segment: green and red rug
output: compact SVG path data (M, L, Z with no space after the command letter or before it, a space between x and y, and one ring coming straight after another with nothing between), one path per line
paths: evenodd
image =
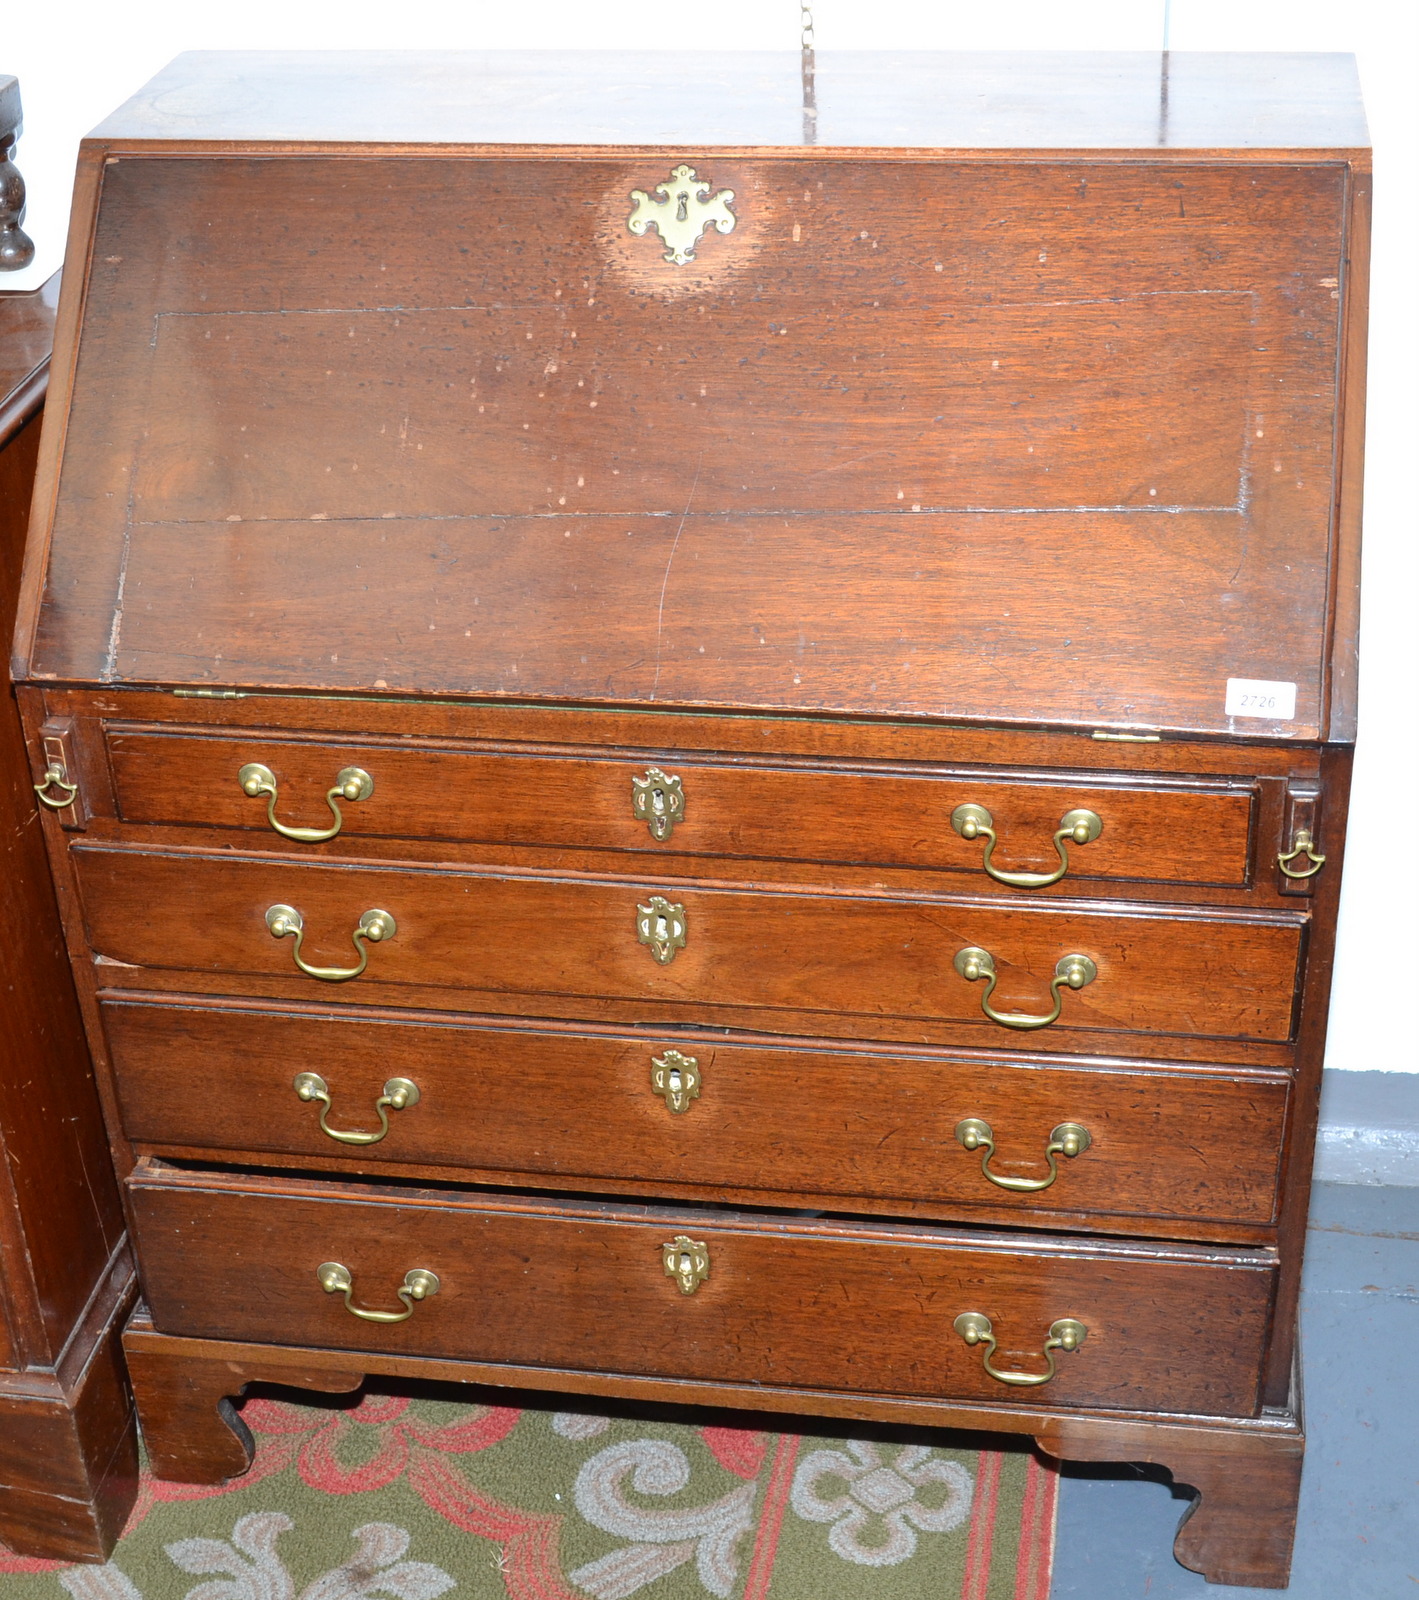
M1048 1600L1055 1519L1056 1475L1028 1452L944 1448L929 1443L822 1437L369 1393L357 1400L298 1405L272 1398L248 1398L241 1410L258 1444L253 1470L221 1488L203 1488L144 1478L132 1519L109 1564L83 1567L25 1559L0 1550L2 1600L430 1600L445 1595L466 1600L1000 1600Z

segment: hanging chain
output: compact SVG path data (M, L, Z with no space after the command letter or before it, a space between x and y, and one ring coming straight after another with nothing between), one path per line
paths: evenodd
M801 0L800 8L801 36L802 49L806 52L811 52L814 48L814 26L811 3L807 0Z

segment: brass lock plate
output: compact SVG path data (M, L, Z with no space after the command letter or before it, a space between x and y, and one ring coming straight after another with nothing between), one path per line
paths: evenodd
M666 965L672 961L677 951L685 947L687 940L687 924L684 905L669 902L662 896L652 895L647 905L637 905L637 937L639 942L648 947L659 964Z
M654 1093L664 1099L671 1113L682 1114L689 1110L692 1101L700 1096L701 1076L697 1059L670 1048L661 1055L652 1058L651 1073L651 1085Z
M632 189L630 197L634 205L625 225L631 234L640 237L653 227L665 245L664 260L678 266L695 260L695 248L705 231L711 227L721 234L732 233L737 219L729 207L735 196L733 190L723 189L711 195L712 184L697 177L696 170L685 163L673 167L668 179L653 185L653 195L641 189Z
M663 842L671 836L675 824L684 819L685 803L682 781L679 776L668 774L654 766L648 766L643 777L632 777L632 813L637 820L645 822L652 837L658 842Z

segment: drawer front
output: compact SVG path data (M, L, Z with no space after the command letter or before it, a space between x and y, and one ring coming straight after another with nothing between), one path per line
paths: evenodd
M903 1200L950 1208L974 1205L1261 1224L1272 1222L1287 1094L1285 1082L1166 1071L1081 1070L916 1054L736 1043L695 1035L634 1036L605 1032L400 1021L207 1005L110 1002L103 1007L128 1137L141 1144L388 1166L412 1165L539 1175L575 1188L600 1179L654 1181L767 1195ZM1078 1155L1047 1154L1055 1128L1070 1122L1085 1129L1088 1142ZM414 1084L418 1098L380 1115L379 1102L394 1078ZM995 1149L969 1148L956 1130L965 1118L987 1124ZM314 1072L329 1100L300 1097ZM388 1129L375 1143L349 1143L332 1135L367 1137Z
M1018 1400L1025 1392L1047 1403L1245 1415L1253 1413L1273 1279L1271 1261L1258 1253L1093 1245L999 1234L988 1241L943 1230L749 1218L729 1212L512 1202L446 1192L169 1176L160 1168L131 1180L138 1241L153 1318L160 1332L675 1378L977 1400ZM969 1347L953 1328L957 1317L972 1312L991 1319L1000 1371L1043 1374L1050 1328L1072 1318L1088 1330L1078 1349L1057 1353L1054 1379L1023 1392L987 1374L981 1344ZM436 1275L437 1293L400 1302L397 1290L418 1270ZM329 1262L345 1268L350 1290L326 1291L317 1271ZM666 1270L663 1248L679 1239L686 1285ZM359 1309L412 1314L397 1323L363 1321L346 1306Z
M1254 790L1241 782L1170 786L1104 779L1037 780L944 771L910 772L685 760L673 755L522 754L286 740L259 735L236 739L118 728L108 733L119 815L128 822L244 828L273 838L266 791L248 796L238 775L259 763L275 782L275 820L286 827L323 832L336 823L325 797L345 770L358 767L373 781L369 794L354 802L338 801L343 849L362 839L400 838L888 866L959 872L987 884L984 835L966 839L951 822L958 806L983 808L997 837L991 865L1001 875L1044 877L1061 871L1062 859L1054 840L1067 814L1083 810L1098 816L1102 831L1082 847L1066 840L1065 888L1100 879L1236 888L1246 886Z
M1034 1021L1060 1007L1052 1038L1076 1028L1285 1041L1290 1035L1301 938L1299 918L1154 915L956 900L728 890L425 869L381 870L189 853L157 853L80 845L75 847L92 948L113 964L199 973L208 987L228 975L299 981L329 992L337 980L302 975L295 958L328 973L356 971L355 930L369 913L387 912L395 931L380 941L363 940L364 973L339 991L342 999L377 996L413 984L466 1008L470 991L566 996L570 1004L593 997L820 1013L826 1031L841 1013L976 1024L998 1044L1039 1035L987 1019L982 1006ZM996 969L997 987L963 976L955 964L965 949L989 952ZM1052 981L1070 957L1083 954L1098 974L1078 991ZM301 938L272 936L277 907L294 908L302 922Z

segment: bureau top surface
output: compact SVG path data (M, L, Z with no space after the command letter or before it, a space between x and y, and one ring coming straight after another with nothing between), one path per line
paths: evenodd
M813 86L816 115L805 124L802 61L796 52L727 53L698 49L683 51L192 52L182 55L97 129L93 137L121 141L219 140L612 145L674 145L1067 149L1357 148L1369 143L1353 59L1346 55L1176 52L815 52Z
M1173 57L1195 138L1230 148L1136 150L1063 148L1144 141L1132 110L1103 127L1103 87L1141 94L1146 57L825 57L819 102L901 122L823 121L822 138L871 142L975 139L974 151L799 147L774 109L797 80L777 57L622 57L184 57L90 141L79 191L19 647L19 675L54 681L478 697L1313 738L1347 737L1355 520L1343 507L1358 461L1357 390L1345 410L1345 349L1363 323L1361 173L1352 151L1277 149L1277 139L1362 137L1343 58ZM356 125L401 143L341 145Z

